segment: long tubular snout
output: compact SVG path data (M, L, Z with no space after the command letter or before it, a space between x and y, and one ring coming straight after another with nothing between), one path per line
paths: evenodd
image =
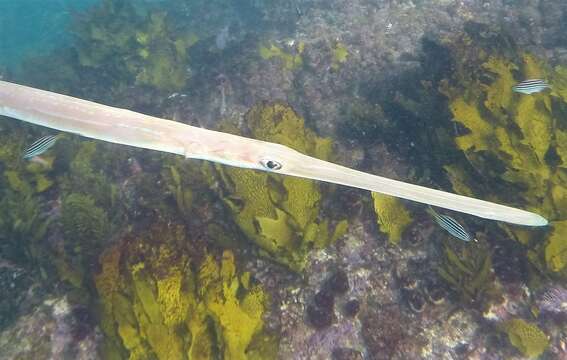
M0 115L8 116L27 122L104 141L178 154L188 157L209 160L240 167L261 169L259 162L264 156L280 158L285 161L279 173L329 182L369 190L491 219L517 224L535 226L547 225L547 220L534 213L467 197L428 188L365 173L307 156L283 146L229 134L199 128L180 123L76 98L2 81L0 81Z
M414 201L477 216L483 218L522 225L535 226L544 226L548 224L547 220L538 214L490 202L407 183L366 173L297 153L301 158L287 171L284 167L281 172L286 174L364 189Z

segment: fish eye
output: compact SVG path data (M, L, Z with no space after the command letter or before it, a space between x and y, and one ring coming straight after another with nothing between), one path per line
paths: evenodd
M269 170L276 171L281 169L282 168L282 164L277 161L268 159L263 159L259 161L263 167Z

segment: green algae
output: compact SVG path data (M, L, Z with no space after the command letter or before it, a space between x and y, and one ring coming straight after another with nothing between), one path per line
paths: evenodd
M37 267L41 263L45 263L43 238L51 221L42 214L44 205L43 194L54 186L55 182L52 172L52 164L55 156L44 156L44 162L40 163L31 162L22 158L22 154L25 148L25 135L19 128L14 128L12 133L4 132L0 135L0 167L2 171L0 178L0 227L0 257L24 268Z
M41 257L42 253L41 248L41 242L47 232L49 221L41 216L41 209L39 199L31 194L24 194L8 191L0 197L0 247L2 258L23 266L36 263Z
M549 339L545 333L536 325L521 319L513 319L505 322L502 326L503 331L506 333L511 344L521 352L523 356L530 358L536 358L542 354L545 351L549 344Z
M132 3L115 0L106 0L99 5L95 7L78 22L75 27L75 32L80 40L79 44L76 48L79 64L84 67L99 70L111 80L129 84L149 85L160 90L171 91L179 90L185 86L189 78L187 69L189 62L187 50L197 42L198 38L194 33L175 31L166 12L153 11L145 14L135 7Z
M537 212L557 224L554 231L545 236L541 231L530 231L499 224L509 235L528 247L532 264L541 270L564 276L565 264L562 247L556 239L562 231L562 223L567 217L567 154L565 143L567 136L567 124L563 115L567 106L567 71L561 66L553 68L534 55L512 48L505 51L480 49L468 40L470 49L454 44L453 51L456 59L455 72L450 81L441 82L440 91L447 96L449 108L455 121L466 130L458 132L454 143L471 165L472 171L458 163L446 164L447 174L453 185L454 190L462 194L480 196L488 200L509 204ZM553 89L536 94L526 95L513 92L511 87L523 79L544 78L551 84ZM546 266L542 267L536 259L544 259ZM469 181L472 177L483 181Z
M294 51L286 51L279 47L271 43L269 46L260 45L258 49L259 54L261 58L265 60L276 59L282 63L284 69L291 71L298 69L303 65L303 60L302 55L305 46L303 42L299 42L299 43Z
M380 228L380 231L387 234L390 243L397 245L401 240L403 232L412 221L411 215L400 200L391 196L376 193L372 193L374 208L377 218L377 222Z
M347 47L343 44L339 42L336 42L333 47L332 50L332 55L331 68L334 70L338 70L342 64L346 63L347 59L348 59L349 53Z
M98 160L101 156L102 150L95 141L84 141L79 144L78 147L69 145L69 151L74 151L68 166L68 170L60 179L60 185L63 191L68 194L77 193L90 196L94 200L95 204L104 208L111 208L113 201L113 193L112 186L110 181L101 167Z
M325 247L346 231L346 222L342 222L332 230L327 220L318 220L322 195L318 183L309 180L230 167L216 166L216 178L220 179L226 191L222 198L232 213L235 221L246 236L260 247L266 255L296 271L301 271L305 265L307 256L312 249ZM329 159L331 151L331 141L317 136L304 126L304 121L288 106L282 103L264 103L251 109L246 116L246 126L251 130L253 138L279 143L322 159Z
M449 97L449 107L456 120L468 129L468 133L455 138L456 145L465 155L471 164L480 172L493 175L496 182L512 184L511 190L524 189L513 194L504 193L529 206L536 206L546 199L538 209L543 215L554 218L566 215L553 204L557 200L545 195L562 182L560 175L561 169L552 167L546 161L545 156L555 142L554 133L563 134L559 128L553 129L554 119L551 108L552 97L548 94L541 94L534 96L523 96L513 93L511 89L516 82L514 75L519 67L506 59L495 56L490 56L480 67L494 77L494 81L488 85L478 82L474 82L474 90L462 93L449 88L443 90ZM533 67L538 62L533 56L525 54L521 57L523 62ZM491 163L489 159L496 161L503 166L503 171L495 173L494 169L486 169Z
M2 146L0 146L0 163L3 169L3 179L8 188L22 194L39 194L48 190L53 186L55 182L52 175L54 155L43 155L41 163L23 159L22 155L26 146L23 141L24 137L22 133L15 136L3 136L0 138L2 142Z
M566 239L567 233L567 220L552 223L553 230L547 240L545 247L544 254L545 262L549 271L556 272L561 272L567 265L567 243Z
M469 246L457 244L453 241L446 241L443 246L443 256L442 261L437 270L439 275L455 292L459 297L461 301L469 305L482 306L486 305L488 300L497 293L495 286L490 250L486 243L482 242Z
M63 200L61 216L62 231L66 240L87 246L101 243L109 233L109 221L105 210L95 205L94 199L87 195L74 193L69 195Z
M193 202L193 192L190 187L185 184L184 183L177 167L173 166L169 166L169 173L166 178L168 190L172 193L175 199L178 210L185 216L188 216Z

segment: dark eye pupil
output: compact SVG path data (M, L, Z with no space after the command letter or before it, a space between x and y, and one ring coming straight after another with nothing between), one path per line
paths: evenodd
M267 169L272 170L278 170L282 168L282 166L279 162L272 160L267 160L267 159L261 161L262 165Z

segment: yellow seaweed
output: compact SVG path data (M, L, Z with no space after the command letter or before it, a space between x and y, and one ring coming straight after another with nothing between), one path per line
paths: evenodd
M303 64L302 52L304 51L304 46L305 46L303 42L299 42L296 53L287 52L273 44L266 46L260 45L258 49L261 58L265 60L269 60L273 58L281 61L285 70L295 70L301 67Z
M567 220L552 223L553 230L547 240L545 247L545 259L548 269L555 273L563 270L567 264Z
M403 232L412 221L411 215L400 200L394 197L377 193L372 193L372 197L374 202L374 208L377 217L377 221L381 231L387 234L389 241L393 244L397 244L400 242Z
M264 338L263 316L267 303L267 298L260 286L251 284L250 274L238 272L233 253L229 251L224 252L220 263L211 255L206 255L196 268L188 265L193 261L183 247L188 241L182 226L169 227L163 224L155 224L143 238L128 237L105 252L100 259L102 271L95 276L95 284L101 300L101 327L107 339L105 346L105 358L151 359L208 359L220 356L233 359L246 359L246 352L254 338ZM272 356L264 352L274 348L271 344L260 352L265 356Z
M342 64L346 62L349 55L349 54L348 50L345 45L339 42L337 42L334 46L332 50L332 55L331 68L335 70L338 70Z
M507 333L509 341L513 345L525 356L531 358L535 358L542 354L545 351L549 344L549 340L546 334L536 325L528 322L522 319L513 319L506 322L503 326L504 331Z
M485 56L481 63L479 72L485 74L489 72L492 82L456 74L455 78L461 82L453 88L446 86L440 90L449 98L449 108L456 120L469 130L455 138L455 144L464 154L472 166L498 186L493 188L505 190L482 195L497 201L510 202L510 196L527 209L532 209L553 220L561 221L567 219L567 179L564 169L567 163L567 134L565 121L551 110L567 105L567 92L563 90L567 84L567 71L560 67L551 69L533 55L521 52L517 64L501 55ZM552 90L530 95L514 93L512 88L518 81L534 77L547 79L554 85ZM446 168L455 190L460 193L470 195L475 192L467 182L461 166L457 164L448 164ZM526 244L533 240L537 240L540 234L533 232L528 236L513 229L509 229ZM458 68L467 69L465 64L459 64ZM504 195L509 197L499 200Z

